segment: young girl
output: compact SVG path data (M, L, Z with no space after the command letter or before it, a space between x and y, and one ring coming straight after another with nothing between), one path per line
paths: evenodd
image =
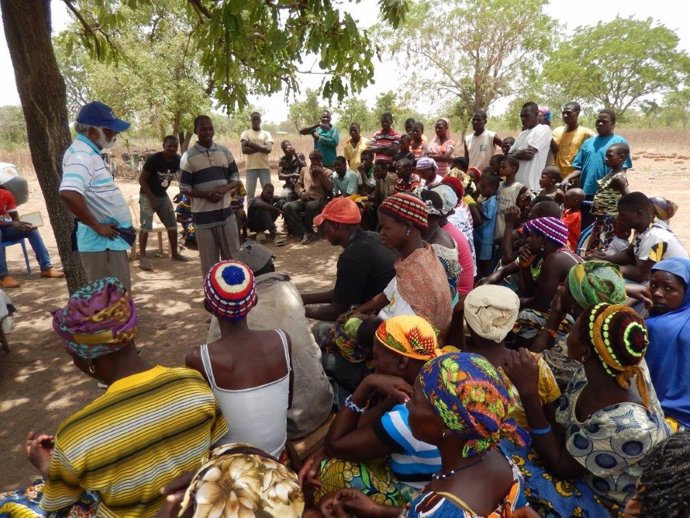
M611 146L607 149L605 157L605 164L612 169L609 173L598 181L598 188L593 200L591 211L591 215L596 216L592 229L590 240L585 253L585 257L591 257L594 252L605 252L614 236L614 230L613 226L617 215L617 205L622 196L626 195L629 191L624 165L629 156L630 151L628 145L623 143L618 143Z
M539 183L541 189L538 195L541 196L547 196L553 199L558 203L562 205L564 202L564 195L562 190L557 187L561 179L561 174L559 169L554 166L547 166L542 172Z

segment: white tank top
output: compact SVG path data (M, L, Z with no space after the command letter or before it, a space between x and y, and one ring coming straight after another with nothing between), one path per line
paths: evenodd
M234 442L248 443L264 451L277 458L281 455L287 441L287 414L289 398L290 357L285 334L282 330L277 329L284 351L287 373L284 377L260 386L237 390L229 390L218 387L215 381L207 344L203 344L200 349L204 370L209 383L229 426L229 431L217 444L224 444Z

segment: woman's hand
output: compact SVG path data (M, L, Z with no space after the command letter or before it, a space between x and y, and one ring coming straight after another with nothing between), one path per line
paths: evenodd
M298 474L298 478L299 484L303 487L307 485L314 488L319 488L321 485L318 475L321 463L326 456L325 449L322 447L305 459Z
M521 397L524 395L531 395L538 394L538 387L539 371L536 359L526 348L521 348L517 351L509 350L508 355L504 361L502 367L505 373L516 388Z
M31 464L39 470L44 478L47 478L50 464L53 455L54 445L54 436L45 434L37 435L32 431L28 433L25 443L25 448Z
M647 286L641 285L636 285L632 284L625 287L626 295L636 300L644 303L645 307L650 308L652 307L653 303L651 294Z
M371 374L365 378L364 382L371 391L375 391L381 394L395 398L402 403L406 402L411 398L414 388L401 377L381 374Z

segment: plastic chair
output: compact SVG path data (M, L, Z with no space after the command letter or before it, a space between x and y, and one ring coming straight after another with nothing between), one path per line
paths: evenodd
M21 245L25 261L28 274L31 274L30 262L27 250L26 243L26 238L22 238L14 240L1 242L0 243L0 247L6 248L12 246L19 244Z
M140 222L140 215L139 196L132 196L127 201L132 219L133 226L137 234L137 238L132 245L130 260L135 260L137 257L138 239L138 235L141 231ZM167 229L158 221L158 217L154 213L154 220L152 226L152 230L148 231L149 235L156 233L158 237L158 253L163 256L163 234L167 234Z

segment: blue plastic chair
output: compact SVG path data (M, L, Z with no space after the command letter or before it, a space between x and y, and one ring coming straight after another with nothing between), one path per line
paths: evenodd
M30 261L29 258L26 245L26 238L22 238L14 240L1 242L0 243L0 247L6 248L10 246L17 245L17 244L21 245L25 261L28 274L30 275L31 273Z

